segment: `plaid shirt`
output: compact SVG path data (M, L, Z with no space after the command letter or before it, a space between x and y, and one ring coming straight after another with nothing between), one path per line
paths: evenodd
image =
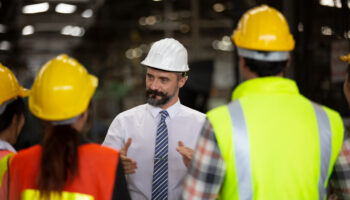
M344 136L344 140L342 148L334 167L334 170L330 179L330 188L332 196L337 196L339 200L346 199L350 199L350 137L349 132L346 131Z
M199 139L187 177L185 179L184 190L182 198L187 200L206 199L216 199L224 179L226 169L224 161L217 143L214 131L209 121L206 120Z
M216 199L219 192L225 176L225 171L226 169L225 164L216 140L215 133L208 119L204 124L189 171L189 172L185 180L184 187L184 191L182 195L182 199L190 200L205 199ZM345 200L350 199L350 136L347 131L344 137L344 140L342 148L338 158L335 164L333 173L330 179L331 195L333 197L328 199Z

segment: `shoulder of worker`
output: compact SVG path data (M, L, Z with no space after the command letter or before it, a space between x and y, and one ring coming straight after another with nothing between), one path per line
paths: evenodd
M35 162L35 160L39 160L41 156L42 151L42 147L39 145L35 145L33 146L19 151L13 156L12 160L21 160L22 163L28 163Z
M343 132L344 130L344 125L341 115L337 111L330 108L326 106L319 104L317 105L319 105L323 108L327 115L329 119L332 126L336 126L340 128L339 131Z
M100 155L109 156L113 157L119 154L119 151L113 148L107 146L103 146L99 144L93 143L90 143L82 145L79 148L79 152L85 152L89 155L95 155L93 154Z
M178 116L183 117L188 117L195 118L200 121L204 121L206 116L204 113L198 111L181 104L180 105L180 110L178 114Z
M147 110L147 104L142 104L127 110L120 113L115 117L114 121L119 119L120 120L126 118L134 118L138 116L144 116L144 114Z

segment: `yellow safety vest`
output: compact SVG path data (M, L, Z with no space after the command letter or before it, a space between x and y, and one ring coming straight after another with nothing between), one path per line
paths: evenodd
M342 120L338 113L330 109L312 102L300 94L294 81L279 77L267 77L265 78L257 78L246 81L237 87L233 94L233 101L227 105L219 107L208 112L207 116L213 126L218 144L226 165L226 174L219 198L227 200L308 200L325 199L325 189L334 164L342 145L344 130Z

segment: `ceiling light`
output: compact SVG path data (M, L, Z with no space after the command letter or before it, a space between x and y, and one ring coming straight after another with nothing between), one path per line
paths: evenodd
M344 33L344 37L347 39L350 39L350 30Z
M320 5L324 6L333 7L341 8L342 6L341 0L319 0Z
M56 6L55 10L57 13L68 14L74 13L77 7L74 5L62 3L60 3Z
M34 33L34 26L30 25L25 26L22 30L22 35L30 35Z
M299 32L303 32L304 30L304 25L300 22L299 21L298 26L297 28Z
M332 35L333 32L331 28L326 26L322 26L321 29L322 36L323 35L328 35L326 36Z
M220 3L217 3L213 5L213 10L216 12L223 12L225 9L224 5Z
M87 18L91 18L93 16L93 12L92 9L86 9L81 15L82 17Z
M150 25L154 25L157 21L156 17L154 16L148 16L145 20L146 24Z
M143 26L147 25L146 21L146 17L142 17L139 19L139 23L142 27Z
M184 33L188 33L190 30L190 26L186 24L181 24L180 27L180 32Z
M49 10L49 5L46 1L45 3L41 3L35 4L27 5L22 8L22 13L27 14L32 14L45 12Z
M63 27L61 30L61 34L65 35L69 35L77 37L82 37L85 33L85 29L81 27L77 26L71 26L70 25Z
M132 59L141 57L143 52L144 51L140 48L138 47L133 49L129 49L125 52L125 56L129 59Z
M9 50L11 47L11 43L7 41L1 41L0 44L0 50Z
M0 33L5 33L7 31L7 27L3 24L0 24Z
M152 0L155 2L159 2L163 0L161 0Z

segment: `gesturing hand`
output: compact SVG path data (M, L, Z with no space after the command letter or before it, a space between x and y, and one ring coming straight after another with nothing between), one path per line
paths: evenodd
M136 172L137 166L137 162L132 160L131 158L127 157L128 148L130 147L132 140L133 139L129 138L128 139L126 143L122 148L120 151L120 154L125 174L132 174Z
M194 152L191 148L184 146L183 142L181 141L179 141L178 144L179 146L175 149L182 155L183 161L184 163L187 168L189 168L191 163L193 154Z

